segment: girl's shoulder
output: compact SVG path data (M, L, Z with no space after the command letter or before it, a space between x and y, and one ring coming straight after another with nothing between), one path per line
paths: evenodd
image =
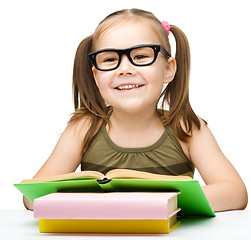
M207 122L205 122L202 118L198 117L198 118L200 122L200 128L194 127L192 132L190 136L186 142L181 142L182 147L185 149L187 157L191 161L196 165L204 159L207 159L210 155L210 158L218 158L218 156L222 155L221 149L220 148L213 134L209 128Z
M63 134L67 134L74 136L80 140L82 140L86 137L85 136L91 125L91 120L89 116L87 115L85 116L83 116L77 119L71 120L69 121L67 126Z
M190 161L192 161L191 152L191 147L195 145L196 143L197 142L201 140L199 139L205 138L210 133L211 133L207 125L206 121L201 118L198 116L197 116L199 120L200 124L200 128L198 128L195 126L192 127L192 132L187 132L186 127L183 121L180 121L182 129L190 136L187 139L187 141L184 141L180 140L176 135L176 137L182 148L185 154Z

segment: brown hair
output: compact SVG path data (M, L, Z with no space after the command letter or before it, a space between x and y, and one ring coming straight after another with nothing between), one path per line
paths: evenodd
M94 34L86 38L79 44L75 57L73 73L73 89L75 110L69 122L74 121L85 116L90 117L91 125L86 135L83 145L83 152L87 149L88 145L95 134L100 128L105 121L109 124L109 112L111 108L107 106L96 85L91 69L92 65L88 58L88 54L94 50L96 42L102 32L121 21L117 20L140 19L146 19L158 36L161 44L171 54L171 50L169 40L165 31L161 23L152 13L138 9L127 9L115 12L106 17L98 26ZM161 120L164 126L169 126L174 133L180 140L185 141L192 135L192 131L194 127L200 128L200 122L191 107L189 100L189 83L190 61L190 50L187 38L183 32L178 27L171 25L171 30L176 42L176 52L175 56L177 67L176 73L172 82L167 85L160 97L163 97L162 110L156 108L157 113ZM169 111L164 111L164 106L167 102L169 106Z

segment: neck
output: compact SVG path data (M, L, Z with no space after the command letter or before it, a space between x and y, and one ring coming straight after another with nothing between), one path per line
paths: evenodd
M132 132L136 132L143 131L147 129L149 129L149 127L159 127L162 125L156 113L155 109L149 110L144 110L143 112L131 113L118 111L114 109L110 119L111 121L111 128L117 128L121 130Z
M156 113L155 110L151 111L144 109L144 112L135 114L136 113L125 113L114 110L110 118L111 123L110 128L107 124L107 129L109 136L114 143L122 147L128 147L132 148L149 146L157 141L164 132L164 127L161 122Z

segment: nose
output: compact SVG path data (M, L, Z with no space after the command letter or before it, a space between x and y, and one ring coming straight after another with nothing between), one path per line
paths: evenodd
M127 56L126 55L122 55L120 64L117 70L119 75L133 75L135 73L134 66L129 60Z

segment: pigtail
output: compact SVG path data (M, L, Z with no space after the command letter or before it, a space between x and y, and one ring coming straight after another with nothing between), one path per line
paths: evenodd
M194 112L190 104L189 99L189 85L190 63L190 49L188 41L184 33L177 27L172 25L170 29L176 41L176 53L175 57L177 66L176 74L172 82L168 84L168 85L163 93L164 97L162 108L164 107L164 102L168 102L169 106L169 111L166 112L163 123L168 126L172 129L176 136L183 141L186 141L189 136L191 136L193 128L196 127L200 130L200 122L198 118Z
M88 58L88 54L91 52L92 46L92 36L89 36L80 43L78 48L76 52L74 64L73 75L73 86L74 104L75 110L81 110L86 109L91 113L99 117L103 118L107 114L103 111L107 108L106 107L105 103L99 92L98 88L95 82L92 72L92 65Z
M95 82L92 72L92 65L88 58L88 54L92 51L92 35L83 40L79 45L75 55L74 65L73 72L73 86L72 84L74 102L75 112L73 113L69 123L73 122L85 116L90 120L90 127L85 137L83 145L83 153L84 153L93 137L100 128L105 120L108 122L108 109L103 99Z

